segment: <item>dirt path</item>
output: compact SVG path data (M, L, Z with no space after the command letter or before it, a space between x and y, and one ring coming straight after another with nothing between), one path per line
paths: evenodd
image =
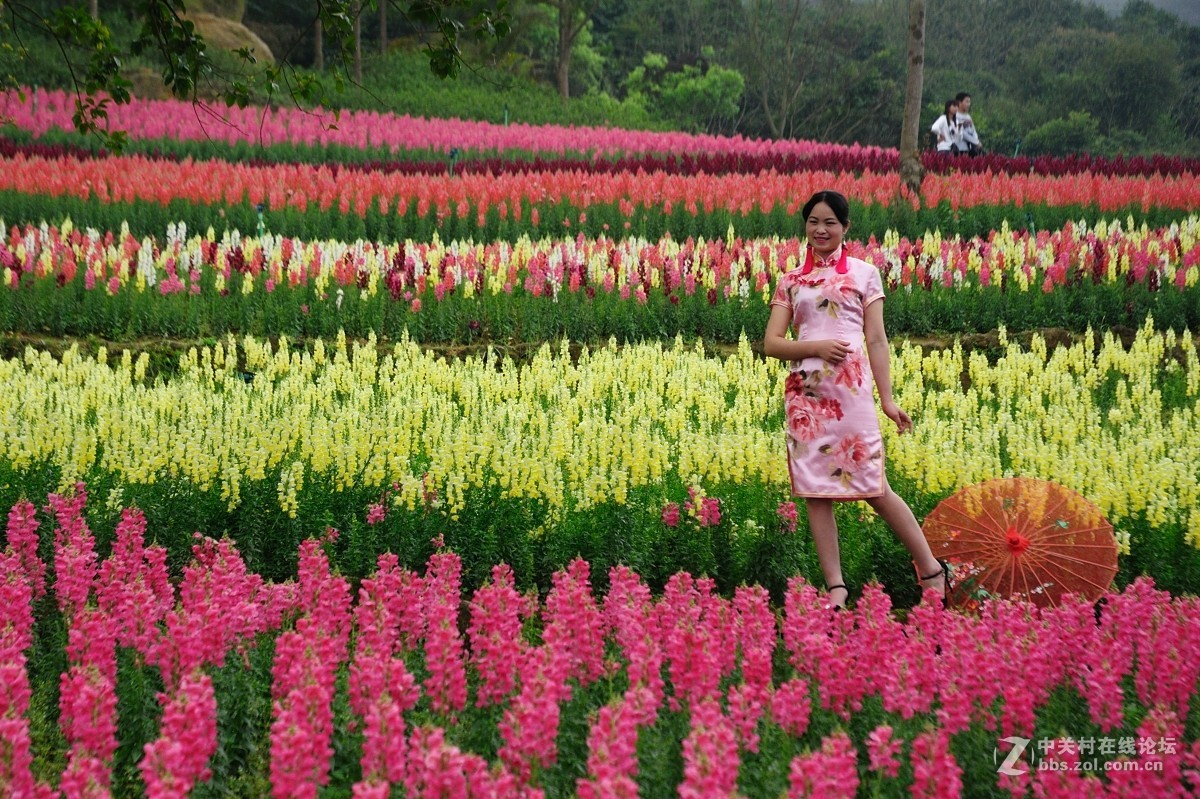
M179 357L194 347L213 346L225 337L197 339L145 338L123 341L112 341L94 337L55 337L13 333L0 333L0 357L20 358L28 346L59 358L74 345L82 356L93 357L103 346L107 351L110 361L127 349L135 360L143 353L149 354L151 374L173 372ZM497 355L519 362L529 359L545 342L524 342L504 343L483 341L470 344L423 344L423 349L448 359L482 356L490 346ZM959 341L965 351L981 350L998 356L1001 352L998 333L994 331L980 334L905 336L892 336L893 343L911 342L927 352L944 349ZM1041 335L1050 351L1082 340L1083 334L1059 328L1043 329L1008 333L1008 340L1027 349L1035 335ZM726 355L737 352L737 343L704 341L705 351ZM1115 328L1111 331L1128 349L1137 331L1130 328ZM390 351L395 342L383 340L377 344L382 353ZM572 342L570 348L573 357L578 357L585 344ZM293 347L308 347L310 339L289 339ZM607 340L588 343L592 349L608 345ZM761 342L751 342L752 350L761 355ZM552 348L557 350L557 342L549 342Z

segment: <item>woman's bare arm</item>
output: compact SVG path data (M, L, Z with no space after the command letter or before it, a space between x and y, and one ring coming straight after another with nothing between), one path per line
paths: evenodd
M890 349L884 323L883 312L883 300L878 300L868 305L864 310L864 332L872 375L880 398L881 407L885 414L896 423L898 430L902 433L911 428L912 422L908 415L897 405L893 398L890 371Z

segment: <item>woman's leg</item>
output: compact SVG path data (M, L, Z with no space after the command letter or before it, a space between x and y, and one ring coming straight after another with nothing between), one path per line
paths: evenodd
M885 481L885 490L882 496L866 500L870 505L891 528L908 550L920 575L933 575L942 568L935 558L921 529L907 503L895 493ZM939 596L944 593L946 576L940 573L938 576L921 582L922 588L935 591Z
M819 498L806 498L806 506L809 525L819 562L821 566L826 586L844 585L841 568L838 535L832 500ZM830 592L830 603L835 606L845 606L849 593L847 589L839 588Z

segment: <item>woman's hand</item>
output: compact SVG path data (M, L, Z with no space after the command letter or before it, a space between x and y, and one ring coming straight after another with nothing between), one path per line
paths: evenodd
M827 362L835 365L841 362L851 351L850 342L836 339L825 339L812 341L813 354Z
M913 424L911 419L906 412L902 409L893 401L881 403L882 409L885 415L895 423L900 434L904 433L911 429Z

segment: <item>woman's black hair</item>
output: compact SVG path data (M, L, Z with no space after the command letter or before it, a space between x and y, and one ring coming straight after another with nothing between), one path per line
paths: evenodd
M948 121L950 118L950 112L951 106L958 106L958 101L952 98L952 99L946 101L944 111L944 113Z
M824 203L830 208L840 223L844 226L848 225L850 220L849 209L849 202L845 196L835 190L822 190L814 194L805 204L802 209L802 216L806 221L817 204Z

